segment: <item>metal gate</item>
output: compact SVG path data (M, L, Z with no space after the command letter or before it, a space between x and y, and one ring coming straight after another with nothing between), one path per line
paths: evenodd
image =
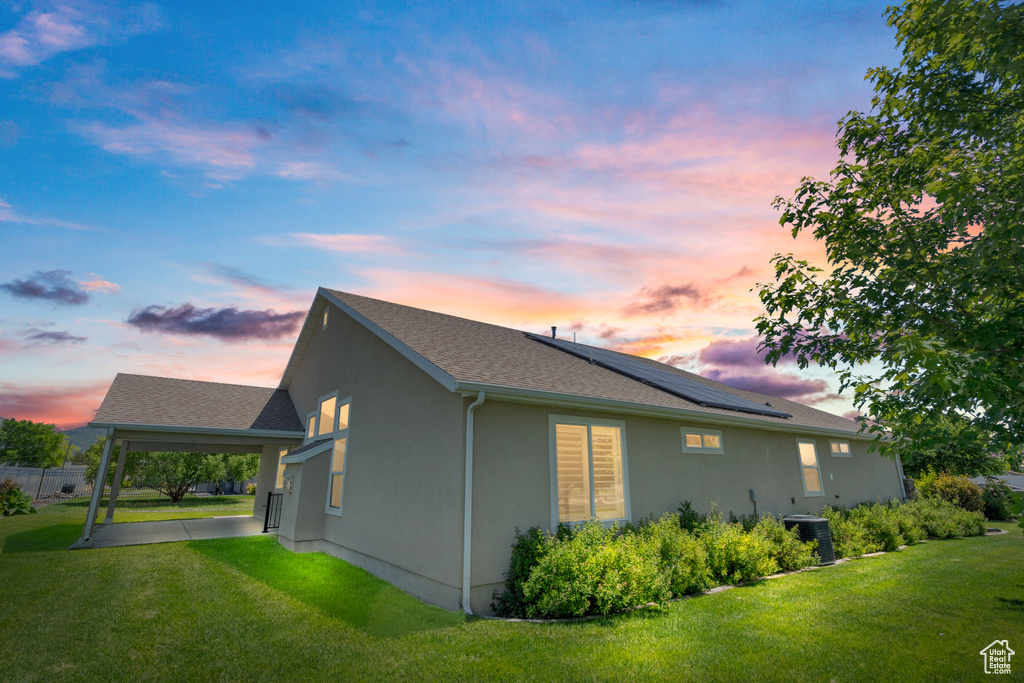
M267 505L264 528L263 532L265 533L272 529L278 529L280 524L281 509L283 502L283 493L268 492L268 498Z

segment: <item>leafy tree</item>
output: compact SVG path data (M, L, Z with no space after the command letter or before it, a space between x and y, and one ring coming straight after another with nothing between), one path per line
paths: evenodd
M153 488L170 497L172 501L179 502L194 485L207 481L218 481L224 478L226 473L224 458L219 454L158 452L144 453L139 467L138 476L138 484Z
M106 437L101 437L99 441L93 444L83 452L87 467L85 475L87 481L91 483L95 482L106 441ZM142 460L147 454L143 452L133 451L127 451L120 486L129 488L137 479ZM106 484L112 486L116 473L116 467L119 450L112 453L110 464L107 471Z
M252 453L247 454L224 454L224 460L227 479L236 482L242 482L256 475L259 469L260 454Z
M0 462L33 467L56 467L61 465L67 452L67 444L65 438L53 424L36 423L29 420L19 420L11 418L0 421Z
M862 424L878 437L889 430L895 441L879 444L890 453L937 446L946 437L935 427L948 417L968 420L973 427L954 436L963 445L979 438L999 448L1024 441L1024 147L1024 5L990 0L910 0L887 12L903 54L900 68L875 68L867 73L876 90L870 113L851 112L839 122L838 145L840 160L827 181L805 178L792 199L775 199L794 237L805 230L824 242L829 266L823 269L790 255L775 255L776 282L758 286L767 313L756 320L770 363L790 354L804 367L813 362L839 371L842 389L853 388L855 404L874 419Z
M972 477L976 476L1000 474L1005 470L1007 464L1005 458L988 452L986 435L980 435L969 421L961 419L940 418L932 426L937 443L931 446L908 447L901 455L905 475L917 479L929 469L954 475Z

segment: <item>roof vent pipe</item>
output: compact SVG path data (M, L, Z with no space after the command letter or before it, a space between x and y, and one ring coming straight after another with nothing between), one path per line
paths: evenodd
M555 326L551 326L551 335L552 339L556 339L556 333L557 327Z

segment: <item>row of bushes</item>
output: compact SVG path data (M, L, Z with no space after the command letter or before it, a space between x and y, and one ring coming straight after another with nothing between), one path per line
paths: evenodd
M29 514L37 512L31 505L32 499L28 494L21 490L20 485L10 478L6 478L0 482L0 516L10 516L20 514Z
M512 618L557 618L607 614L702 591L717 586L753 580L782 571L801 569L818 562L815 542L800 542L796 529L787 531L781 519L769 514L722 524L721 514L701 515L685 504L678 514L667 513L659 519L648 518L635 525L606 527L596 520L576 525L560 525L555 534L534 527L521 534L518 529L503 593L495 592L492 607L497 615ZM864 504L852 509L826 507L822 514L829 522L837 557L847 557L912 544L924 538L948 538L983 534L986 528L981 513L968 512L939 499L924 499L907 503Z
M1006 483L998 479L988 477L984 488L980 487L972 482L965 476L959 476L946 473L937 473L930 468L914 481L915 487L920 495L926 498L938 498L954 504L968 511L981 511L988 519L1012 521L1015 516L1013 507L1020 499L1019 495L1014 493Z
M820 515L828 520L836 558L851 557L881 551L892 551L903 545L911 545L926 538L944 539L985 534L985 517L979 512L970 512L939 498L923 498L902 504L897 501L882 503L865 503L850 509L826 506Z
M715 586L751 580L782 571L802 568L817 562L814 543L802 543L793 531L786 531L781 519L765 514L749 532L739 524L722 524L720 515L699 516L692 531L683 527L681 515L667 513L659 519L648 518L635 525L608 528L596 521L575 525L560 525L556 534L542 532L537 526L521 534L518 530L504 592L496 595L492 607L499 616L525 618L550 618L612 613L653 602L662 602L675 596L697 593Z

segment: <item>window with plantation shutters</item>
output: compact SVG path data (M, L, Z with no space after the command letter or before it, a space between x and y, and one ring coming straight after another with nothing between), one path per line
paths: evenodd
M577 522L595 519L602 521L628 520L628 494L623 437L624 425L620 421L594 420L552 416L554 493L552 506L558 513L552 523Z

